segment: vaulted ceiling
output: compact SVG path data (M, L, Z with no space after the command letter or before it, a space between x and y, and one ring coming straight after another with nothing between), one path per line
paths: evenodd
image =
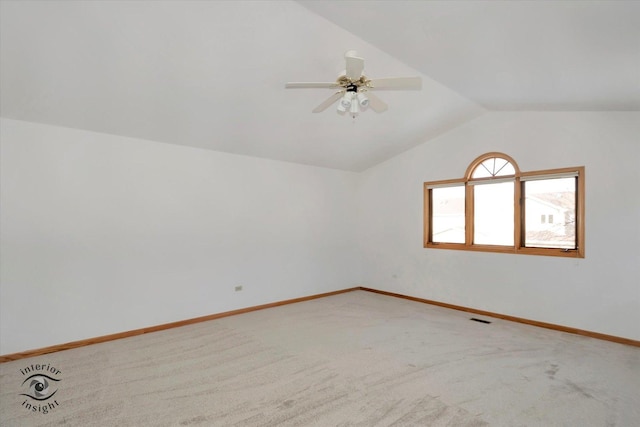
M640 1L490 1L298 1L0 1L0 114L4 117L343 170L361 171L492 110L640 110ZM344 68L343 52L354 49L365 58L365 72L369 77L422 76L422 91L386 91L377 93L391 106L386 113L364 112L354 119L336 114L334 107L315 115L310 111L334 92L328 89L284 90L286 81L333 81Z

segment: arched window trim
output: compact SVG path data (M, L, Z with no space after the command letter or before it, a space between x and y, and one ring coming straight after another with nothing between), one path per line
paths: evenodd
M467 181L474 181L491 180L504 178L511 177L520 177L520 170L518 166L516 161L511 157L506 154L498 152L491 152L482 155L473 160L467 169L464 175ZM511 175L505 175L495 176L484 178L473 178L472 176L476 169L481 166L484 161L493 158L500 158L505 160L513 166L515 170L515 174Z
M479 156L470 163L466 170L463 178L428 182L424 182L424 248L452 249L538 255L545 255L578 258L584 258L585 254L584 235L584 200L585 188L584 167L578 167L564 168L526 172L521 171L516 161L509 155L499 152L490 152ZM536 179L553 179L559 176L571 176L576 178L575 196L576 200L575 213L575 249L564 249L541 247L530 247L524 246L525 236L525 211L523 198L525 181ZM513 181L514 185L514 242L513 246L474 244L474 185L504 182ZM464 243L444 243L434 242L431 235L432 224L431 207L431 197L433 189L448 187L460 187L464 186L465 200L464 204L465 218ZM508 175L499 175L487 177L473 178L474 171L485 161L491 158L497 158L505 160L513 166L515 173Z

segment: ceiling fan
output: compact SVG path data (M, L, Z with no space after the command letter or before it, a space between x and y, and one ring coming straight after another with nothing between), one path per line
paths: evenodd
M339 90L315 108L312 113L320 113L339 100L337 111L340 115L348 113L355 118L359 112L370 108L380 114L388 109L388 105L370 91L382 89L421 89L422 83L421 77L401 77L370 79L363 74L364 66L364 59L357 56L357 51L351 50L345 53L346 67L344 73L339 76L335 82L294 82L286 83L285 88L330 88Z

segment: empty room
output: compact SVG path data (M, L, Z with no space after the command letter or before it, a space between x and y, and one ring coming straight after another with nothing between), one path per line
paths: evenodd
M0 426L640 426L640 1L446 1L0 0Z

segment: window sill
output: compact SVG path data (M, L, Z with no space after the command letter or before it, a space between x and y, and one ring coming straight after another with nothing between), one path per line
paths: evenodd
M449 243L438 243L426 242L423 248L432 249L437 249L456 250L482 252L516 254L530 255L549 256L569 258L585 258L584 251L578 250L566 250L554 248L537 248L523 247L517 248L513 246L485 245L472 245Z

